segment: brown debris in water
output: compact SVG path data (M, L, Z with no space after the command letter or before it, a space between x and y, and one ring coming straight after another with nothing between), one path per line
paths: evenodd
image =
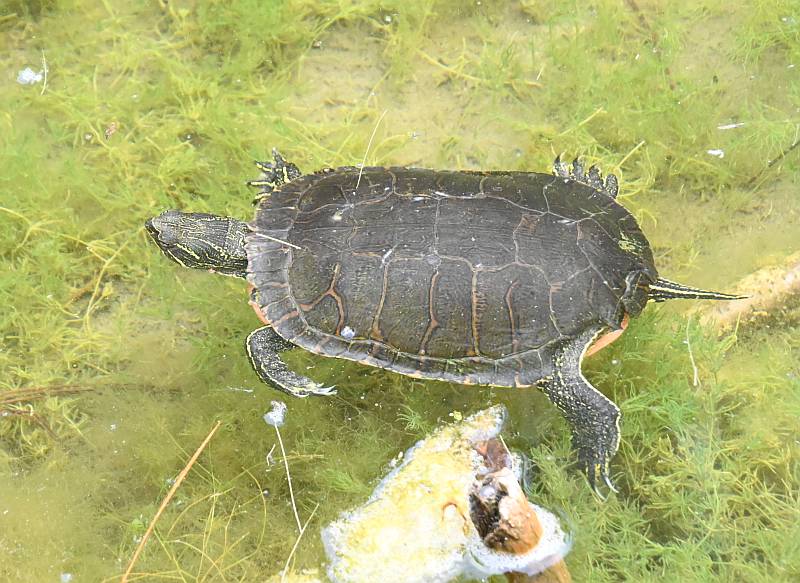
M800 251L788 257L782 264L761 269L742 279L736 287L735 293L748 296L744 299L727 302L716 302L701 313L701 322L713 325L721 332L731 328L742 322L755 322L768 316L791 297L800 293Z
M381 482L366 503L342 516L322 530L322 538L329 558L328 575L335 583L357 583L390 579L401 571L406 583L445 583L459 578L476 579L502 574L517 581L538 581L535 575L519 575L515 572L557 574L563 567L562 559L570 549L571 542L552 513L528 501L514 472L515 460L498 438L507 414L503 407L493 407L477 413L458 423L441 427L404 454L402 463ZM550 581L570 581L564 578Z
M488 468L492 470L474 482L469 495L471 520L486 546L497 552L521 555L531 551L541 541L543 529L533 506L528 500L511 468L513 461L505 446L497 439L493 438L477 445L475 449L484 457ZM514 583L570 583L571 577L564 562L560 560L542 572L534 575L510 572L506 574L507 580Z

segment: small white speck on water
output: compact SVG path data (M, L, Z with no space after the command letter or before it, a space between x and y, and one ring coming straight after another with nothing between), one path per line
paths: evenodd
M725 124L717 126L718 131L719 130L728 130L738 128L743 126L746 124L743 122L739 122L737 123L733 123Z
M22 85L33 85L43 80L43 71L37 72L29 67L27 67L19 72L17 78L17 82Z
M268 413L264 414L263 418L266 423L274 427L279 427L284 424L287 408L286 404L280 401L271 401L272 408Z
M348 326L344 326L344 327L341 331L341 336L346 339L348 340L352 339L355 335L355 331L353 329Z
M721 159L725 156L724 150L720 149L711 149L706 152L710 155L717 157Z

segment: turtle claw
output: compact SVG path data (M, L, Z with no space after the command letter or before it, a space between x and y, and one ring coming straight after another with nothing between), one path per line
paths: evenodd
M603 182L601 176L600 170L596 165L592 165L589 169L588 173L586 177L587 181L589 185L597 190L603 190Z
M318 397L325 397L337 395L337 390L332 386L325 387L318 383L314 382L310 382L304 386L293 385L288 383L277 384L274 379L270 379L272 385L290 395L297 398Z
M307 394L302 396L334 396L338 392L334 386L325 387L315 382L315 387L307 389Z
M570 174L567 164L561 160L561 155L559 154L556 158L553 164L553 175L563 178L569 178Z
M615 494L619 494L619 491L614 485L607 473L606 471L603 475L604 481L604 482L609 489L609 490Z
M259 170L264 173L270 173L273 168L273 167L272 163L260 161L258 160L254 160L254 163Z
M618 181L617 177L613 174L609 174L606 178L605 183L603 189L612 199L616 199L618 192Z
M603 461L596 459L602 457L602 453L594 452L580 452L579 457L579 462L582 471L585 475L592 491L601 501L606 501L608 497L608 493L601 491L600 484L604 484L611 493L617 494L619 491L614 485L608 473L609 467L609 462L607 459Z
M579 158L576 157L573 161L572 165L571 176L575 181L586 183L586 177L584 173L584 168L582 163Z

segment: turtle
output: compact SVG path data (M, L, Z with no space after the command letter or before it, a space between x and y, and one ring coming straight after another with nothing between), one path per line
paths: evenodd
M336 391L289 369L280 355L294 345L323 356L346 359L415 377L473 385L541 389L569 423L578 464L593 491L602 497L601 483L614 491L608 467L620 443L620 409L583 377L581 366L584 356L618 336L647 303L677 298L732 300L741 297L678 284L659 276L650 246L633 215L617 201L618 180L576 160L569 166L557 156L552 172L436 170L410 167L327 167L306 175L274 149L272 162L255 162L262 175L247 184L258 188L254 220L247 222L232 217L168 210L146 221L147 231L166 256L181 265L248 280L251 303L265 325L250 333L245 343L250 362L260 380L295 397L332 395Z

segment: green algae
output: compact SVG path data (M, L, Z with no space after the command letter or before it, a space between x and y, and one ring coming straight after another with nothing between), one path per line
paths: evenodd
M788 0L758 1L744 8L720 2L494 2L301 0L134 4L110 1L10 2L0 9L0 59L7 73L0 91L0 299L5 308L0 314L0 580L50 581L67 572L82 582L118 578L174 477L217 419L223 424L162 518L136 569L142 580L262 580L282 569L298 535L273 431L260 418L279 394L257 383L242 351L243 337L257 325L240 282L180 270L157 253L142 230L143 220L168 207L249 216L251 162L276 146L303 169L358 162L472 168L547 169L556 153L578 154L621 178L621 201L639 217L666 277L718 289L800 248L797 151L786 153L797 137L800 46L796 5ZM562 510L575 531L575 548L567 560L575 580L790 581L800 576L797 419L800 414L798 321L785 317L719 339L677 304L649 308L619 341L586 363L587 376L621 406L623 442L611 468L621 493L601 505L572 469L567 426L540 393L428 383L295 351L291 366L340 389L335 398L291 401L283 434L301 518L321 504L294 558L296 568L318 567L323 559L318 527L363 500L394 457L436 425L499 401L510 407L512 425L506 440L533 457L532 495L539 505ZM41 68L48 68L47 87L12 82L23 67Z

